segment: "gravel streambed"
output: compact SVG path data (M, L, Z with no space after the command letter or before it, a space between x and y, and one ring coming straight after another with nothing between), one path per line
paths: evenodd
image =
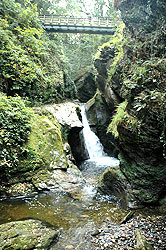
M152 244L152 249L157 250L161 250L166 249L166 216L149 216L145 217L145 216L140 215L134 217L124 224L118 225L112 222L108 219L104 221L102 225L98 228L98 232L95 236L91 236L90 242L92 243L93 247L90 249L101 250L101 249L108 250L115 249L126 250L133 250L136 243L135 229L140 229L142 233L146 238L148 243Z

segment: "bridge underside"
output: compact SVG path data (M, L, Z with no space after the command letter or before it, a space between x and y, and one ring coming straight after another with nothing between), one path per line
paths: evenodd
M44 28L47 32L51 32L66 33L79 33L94 34L109 35L113 35L115 31L113 28L105 27L101 27L83 26L76 26L54 25L46 25L45 23Z

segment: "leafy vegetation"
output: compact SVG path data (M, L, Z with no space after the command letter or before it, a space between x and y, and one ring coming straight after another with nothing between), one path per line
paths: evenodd
M29 100L28 106L35 106L45 103L56 102L60 102L65 99L69 99L76 98L76 88L73 81L74 78L79 75L82 70L86 70L92 62L93 56L99 45L106 41L109 37L98 35L97 36L82 34L46 34L43 29L39 20L39 14L58 14L84 16L98 16L111 15L114 19L114 14L111 0L105 10L106 1L101 0L99 1L93 0L92 9L87 8L85 1L72 0L72 1L65 0L64 2L57 0L51 2L46 0L2 0L0 3L0 92L4 94L0 95L0 155L1 160L0 165L0 172L3 173L4 178L8 179L12 174L19 170L19 166L25 166L30 167L40 161L38 151L43 150L44 153L45 140L39 146L36 140L37 145L33 142L31 146L27 142L34 132L32 128L37 124L38 118L27 105L27 99Z
M119 104L115 111L115 113L112 118L112 120L107 129L107 132L111 132L117 139L118 135L119 137L118 126L123 123L124 127L125 126L132 131L133 131L138 128L137 127L139 123L137 119L130 115L129 114L126 109L127 105L127 100L125 100L125 101Z
M20 156L25 152L23 146L28 139L31 129L31 123L30 121L33 116L32 110L26 106L25 102L18 96L14 97L8 97L1 94L0 97L0 172L7 176L11 174L16 170L19 160Z
M71 80L69 85L68 80L64 81L64 76L68 74L65 68L65 64L62 62L64 57L60 46L53 42L44 34L38 18L38 14L36 6L31 4L27 7L22 7L19 3L15 3L15 1L2 0L0 4L0 16L1 20L0 25L0 54L1 58L0 63L0 90L8 95L15 95L16 93L23 97L27 97L31 100L32 104L39 103L62 100L66 96L75 97L75 92L74 85ZM70 86L69 90L67 87L64 92L65 84Z
M107 132L111 132L115 137L118 137L119 133L118 132L118 125L125 119L126 115L126 114L125 110L127 105L127 101L123 101L125 102L120 103L117 108L116 111L116 112L113 117L111 122L108 127Z

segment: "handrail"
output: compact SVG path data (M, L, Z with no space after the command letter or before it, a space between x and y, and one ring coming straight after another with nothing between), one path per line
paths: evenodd
M110 27L115 26L113 23L111 18L107 17L90 17L86 18L82 17L66 16L48 15L42 15L38 17L40 18L40 19L44 26L45 25L57 25L77 26L86 26L97 27Z

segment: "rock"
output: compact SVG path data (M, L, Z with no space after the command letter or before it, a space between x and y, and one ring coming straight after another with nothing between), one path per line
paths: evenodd
M135 198L134 193L137 190L133 190L133 188L128 180L123 173L120 168L120 166L117 166L113 167L108 167L100 177L99 176L98 186L97 186L99 191L105 194L112 195L116 196L116 197L120 198L122 205L126 205L130 208L132 209L139 208L143 207L141 203Z
M130 207L142 206L157 203L166 188L166 173L165 168L166 164L165 151L165 119L166 115L165 106L166 95L165 86L165 76L164 72L166 51L165 46L166 36L162 29L163 25L163 20L166 20L166 5L164 0L154 1L139 1L124 0L119 2L118 7L121 12L122 19L126 26L121 34L123 38L120 43L120 36L117 35L118 43L113 40L100 50L100 55L94 63L98 71L97 80L97 85L105 101L111 109L110 116L112 116L113 112L116 108L117 103L127 100L127 104L125 109L123 115L119 112L114 113L115 121L114 128L118 131L119 137L114 141L120 153L120 170L126 178L128 183L131 188L126 188L125 191L128 201ZM164 68L159 67L164 64ZM127 36L128 38L124 43Z
M75 166L73 164L73 166L67 169L67 171L61 170L63 169L58 169L54 171L42 170L33 176L32 181L33 184L38 191L45 190L50 190L66 192L73 194L77 192L79 193L81 192L81 188L84 183L84 180L79 169Z
M145 237L141 232L141 230L137 229L136 228L135 235L136 233L136 238L137 242L135 248L133 249L138 250L152 250L152 246L148 243Z
M17 249L46 249L51 246L51 245L58 237L58 232L54 230L43 225L41 221L35 220L26 220L24 221L11 222L9 223L0 225L0 249L8 249L12 250Z
M73 128L80 128L81 131L82 127L83 127L81 122L79 119L78 114L79 110L79 106L76 104L72 102L65 102L65 103L49 105L45 105L44 108L50 112L52 113L55 118L61 125L66 127L70 129Z
M109 133L108 135L107 132L107 128L110 122L111 113L110 106L108 106L104 99L99 91L97 91L93 98L87 102L86 106L87 108L87 114L88 120L90 123L92 130L96 133L99 138L101 142L104 147L105 152L106 152L111 155L113 155L113 153L115 150L115 145L113 136Z
M32 121L32 130L30 134L28 142L24 145L24 149L25 153L21 158L18 164L17 172L13 175L7 181L3 180L1 181L0 192L0 197L17 196L30 196L39 192L43 190L55 190L74 193L77 188L79 190L83 182L80 170L71 162L71 150L69 144L65 146L65 151L64 146L62 139L61 126L57 120L53 116L49 111L43 108L38 108L35 110L36 114ZM69 127L75 126L75 124L79 126L79 129L81 129L82 125L77 116L78 121L70 122ZM72 119L75 119L76 111L71 111L71 115ZM66 118L67 121L71 119ZM65 110L67 107L65 104Z
M59 168L62 169L66 169L67 165L66 156L64 152L63 142L62 141L61 128L59 124L56 120L52 121L48 119L49 118L43 116L39 116L34 122L32 131L30 135L29 141L27 145L28 147L33 148L38 156L43 162L43 164L46 168L46 166L50 169L55 169Z
M94 74L90 72L86 72L86 73L82 75L82 76L75 80L75 86L76 84L78 98L80 102L85 103L90 99L93 97L96 92L97 87L96 84L95 80L95 76Z
M61 125L62 127L62 133L63 141L68 141L69 144L71 148L72 154L74 158L76 161L80 161L88 159L88 156L85 149L80 131L82 130L83 126L81 120L80 108L79 108L78 104L76 104L72 102L66 102L61 104L47 105L44 107L50 112L51 112Z
M95 237L96 236L100 234L102 232L97 229L91 232L91 236Z
M128 212L126 216L121 220L120 224L124 224L125 223L132 218L135 212L136 211L132 211Z
M124 196L126 188L127 188L127 181L125 177L120 170L119 166L114 166L116 167L108 167L100 177L98 183L98 190L104 193L111 195L120 196Z
M160 199L159 203L160 205L159 209L162 214L166 214L166 197L162 197L164 198Z
M1 197L4 198L7 196L31 196L32 194L36 194L37 192L37 191L32 183L22 182L18 183L16 183L9 186L0 186L0 189Z

